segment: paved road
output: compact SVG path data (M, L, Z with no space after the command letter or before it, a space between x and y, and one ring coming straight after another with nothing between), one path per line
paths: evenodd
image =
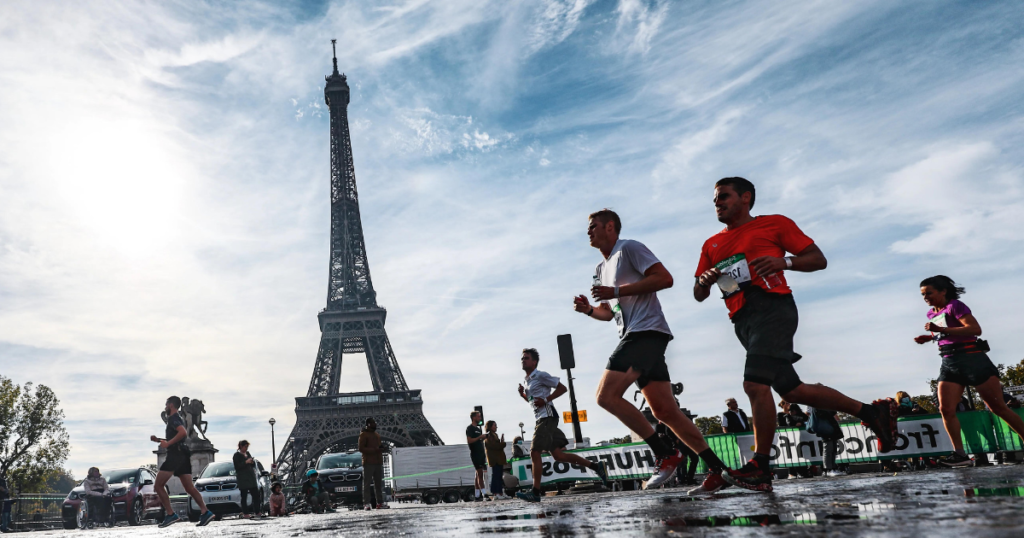
M166 530L151 526L84 531L48 531L33 533L33 537L76 533L96 536L141 537L241 536L254 537L309 536L455 536L489 534L555 537L584 536L732 536L757 535L839 536L954 536L959 537L1024 536L1024 466L1008 466L905 473L897 475L858 475L834 479L778 480L773 495L730 490L709 498L691 498L679 489L551 497L538 505L512 501L427 506L406 504L387 511L344 511L323 515L304 515L258 521L224 520L201 529L182 522Z

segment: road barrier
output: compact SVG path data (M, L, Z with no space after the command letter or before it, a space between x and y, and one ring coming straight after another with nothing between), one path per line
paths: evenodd
M841 423L842 434L837 452L836 463L852 463L948 455L954 450L944 428L940 414L901 417L898 421L898 434L893 452L878 454L876 436L858 422ZM988 411L971 411L957 414L961 424L964 449L969 454L1024 450L1022 440L1004 421ZM653 456L644 442L568 450L592 461L605 461L608 466L610 480L625 480L649 477L653 469ZM822 463L824 441L803 429L781 427L776 433L769 458L774 467L799 467ZM753 454L753 433L738 434L719 434L706 436L707 444L729 468L740 468ZM547 454L542 460L544 467L542 484L597 479L593 473L566 463L556 462ZM532 484L532 466L529 457L511 459L512 471L524 486ZM701 461L697 472L706 472L706 466ZM1024 409L1016 409L1016 413L1024 418Z
M54 494L22 494L10 500L14 502L11 507L11 529L18 531L57 528L61 527L61 508L66 495Z

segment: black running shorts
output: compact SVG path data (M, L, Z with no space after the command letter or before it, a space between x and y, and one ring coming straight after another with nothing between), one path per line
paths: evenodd
M570 443L564 434L558 426L558 417L545 417L537 420L531 446L531 451L549 452L552 450L564 448Z
M651 381L659 381L669 382L670 378L666 363L665 354L668 342L672 339L672 335L657 331L639 331L627 333L621 340L619 344L610 357L606 366L606 370L621 372L627 372L630 368L641 374L636 381L638 388L642 389Z
M168 450L166 459L158 470L170 472L175 476L191 475L192 473L190 454L182 451L172 448Z
M938 381L950 382L965 386L976 386L983 383L993 376L998 376L999 372L985 353L981 352L973 353L958 353L947 356L943 356Z
M798 324L798 312L792 294L778 294L766 292L752 285L745 293L745 304L732 318L736 335L747 352L744 374L745 381L771 386L779 395L784 395L795 389L802 383L792 364L797 357L793 350L793 341Z
M471 452L471 458L473 465L475 469L484 469L488 468L486 460L486 454L479 454L475 452Z

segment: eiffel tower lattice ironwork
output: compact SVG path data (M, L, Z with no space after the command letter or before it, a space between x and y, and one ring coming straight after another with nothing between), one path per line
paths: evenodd
M386 310L377 304L368 265L360 215L347 113L350 91L345 75L339 73L335 53L332 74L326 78L325 98L330 114L331 176L331 224L329 278L327 307L317 315L322 335L315 366L306 396L296 398L296 423L277 460L278 475L290 483L299 480L310 462L325 453L355 448L360 431L367 417L374 417L383 440L394 446L439 445L443 443L422 412L422 400L419 390L410 390L401 371L384 328ZM343 355L364 352L374 391L339 394Z

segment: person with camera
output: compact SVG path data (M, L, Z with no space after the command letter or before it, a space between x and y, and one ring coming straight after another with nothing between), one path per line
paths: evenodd
M942 360L937 389L939 400L939 406L945 428L954 447L954 453L939 460L942 465L950 467L962 467L972 465L972 460L964 451L960 425L956 412L967 386L973 386L979 395L992 412L1001 418L1019 435L1024 437L1024 420L1006 405L998 371L987 355L989 347L987 342L978 338L983 333L980 325L969 307L958 299L966 291L945 275L936 275L920 282L920 292L927 305L931 307L927 313L928 321L923 328L932 334L916 336L914 340L920 345L936 340Z

